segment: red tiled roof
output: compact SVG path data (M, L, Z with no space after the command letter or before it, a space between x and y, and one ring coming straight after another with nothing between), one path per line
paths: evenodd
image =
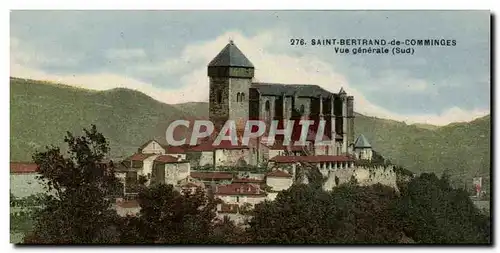
M265 195L265 193L264 192L260 190L260 188L254 185L250 184L236 183L231 183L233 184L221 185L216 186L215 191L215 195Z
M178 162L178 159L175 157L168 155L161 155L157 157L156 157L154 161L156 162L165 163L174 163Z
M190 146L188 150L189 151L194 152L198 152L213 151L214 149L214 147L209 142L205 142L195 146Z
M190 175L192 178L201 179L209 179L207 180L214 179L231 179L233 178L233 174L232 173L224 172L191 172Z
M135 161L143 161L147 158L155 154L147 154L137 153L127 158L126 160Z
M242 144L240 140L237 141L236 144L231 144L233 143L229 140L222 140L219 145L213 145L215 149L248 149L248 146Z
M234 183L255 183L260 184L258 183L263 183L266 182L262 179L248 178L238 178L231 181Z
M38 167L38 165L34 163L27 163L15 162L11 162L10 165L10 173L18 174L33 173L37 173Z
M166 153L169 154L182 154L186 152L186 150L187 146L170 146L166 147Z
M276 156L270 159L270 161L280 163L286 163L307 162L312 163L325 162L342 162L353 161L353 158L352 158L348 156L338 156L322 155L319 155L315 156Z
M279 170L276 170L272 171L266 174L267 177L293 177L290 174L284 171Z

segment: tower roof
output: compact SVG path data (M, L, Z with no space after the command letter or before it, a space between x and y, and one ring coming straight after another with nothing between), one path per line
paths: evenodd
M371 148L371 145L363 134L362 134L360 135L359 135L355 142L354 148Z
M346 94L345 90L344 90L342 86L339 92L339 94Z
M232 39L221 51L209 64L208 67L235 67L254 68L253 64L249 61L246 57L234 43Z

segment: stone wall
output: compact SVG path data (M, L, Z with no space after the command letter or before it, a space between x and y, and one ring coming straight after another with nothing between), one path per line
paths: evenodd
M335 187L341 184L349 182L353 176L357 180L358 184L362 186L366 186L375 184L379 183L393 188L399 191L397 184L397 177L393 166L382 167L382 166L372 168L366 167L355 167L350 168L339 168L330 170L326 173L328 173L327 179L323 186L323 190L330 190ZM321 172L324 174L324 171Z
M151 177L154 163L154 161L158 156L159 155L154 155L144 159L143 163L143 167L141 171L140 169L138 174L141 175L148 177L148 176Z
M304 112L303 115L306 116L310 115L311 109L311 99L309 98L297 98L296 102L295 103L295 108L300 111L303 105L304 108Z
M217 166L233 166L246 165L250 164L250 152L252 152L248 149L221 149L215 151L216 165ZM239 164L243 162L246 164Z
M273 119L275 115L274 116L275 106L275 100L276 100L274 96L261 96L260 105L260 114L259 114L262 120L264 120L267 122ZM266 106L265 106L267 101L269 101L269 111L266 111Z
M202 166L213 165L213 151L204 151L206 152L201 152L201 155L199 159L199 164L197 165Z
M175 185L180 181L186 179L190 174L190 166L189 162L184 162L186 163L171 163L165 164L165 183Z
M216 127L222 127L229 116L229 104L228 100L230 95L229 90L229 82L227 78L222 78L210 77L209 102L209 117ZM221 101L218 101L220 95Z
M267 177L266 180L266 184L274 191L279 191L286 190L291 187L292 183L293 183L292 178L292 177L287 178L285 177Z
M229 102L229 119L237 120L241 119L245 120L248 119L249 113L249 89L251 85L251 79L229 78L229 95L230 93ZM238 92L244 94L243 101L237 101L237 96Z
M373 155L372 149L370 148L356 148L354 151L357 159L366 160L371 160Z

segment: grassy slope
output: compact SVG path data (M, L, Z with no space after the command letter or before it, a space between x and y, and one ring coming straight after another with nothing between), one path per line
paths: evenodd
M96 124L99 130L110 140L111 151L112 157L122 157L136 151L139 145L152 138L164 136L166 128L171 120L190 117L190 115L172 106L154 100L140 92L124 89L115 89L100 92L76 89L61 85L41 85L40 82L20 79L11 79L10 92L11 100L10 104L11 120L10 130L11 142L11 160L21 161L30 160L32 153L49 144L61 145L66 130L79 134L84 127L88 127L92 124Z
M363 133L371 142L374 148L395 163L402 165L414 172L434 172L441 175L446 169L455 181L460 181L460 177L469 179L474 176L488 176L490 169L490 115L467 123L456 123L431 130L399 122L391 122L370 117L361 116L356 118L355 127L357 133Z
M19 79L11 79L11 160L29 160L34 151L48 144L60 144L65 131L80 132L82 128L94 124L110 140L112 157L122 157L135 151L140 144L153 137L162 137L168 124L172 120L183 118L208 118L208 103L191 103L170 105L159 102L139 92L125 89L115 89L101 92L84 90L56 84L43 85L38 81ZM456 123L443 127L411 125L396 121L364 116L358 113L355 122L356 135L362 133L366 136L376 150L395 163L402 165L415 172L435 172L440 175L446 168L456 178L464 175L468 178L478 175L489 175L490 153L490 117L488 116L469 123Z

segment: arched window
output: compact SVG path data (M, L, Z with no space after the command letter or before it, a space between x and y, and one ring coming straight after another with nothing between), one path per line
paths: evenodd
M241 96L239 92L238 92L236 96L237 96L236 100L237 102L241 101Z
M270 111L270 103L268 99L265 104L265 111L268 112Z
M300 113L303 114L304 114L305 110L305 106L303 105L301 105L300 109Z
M221 103L222 99L222 95L221 91L217 91L216 97L217 103Z
M240 101L243 102L245 98L245 94L243 93L241 93L240 96Z

